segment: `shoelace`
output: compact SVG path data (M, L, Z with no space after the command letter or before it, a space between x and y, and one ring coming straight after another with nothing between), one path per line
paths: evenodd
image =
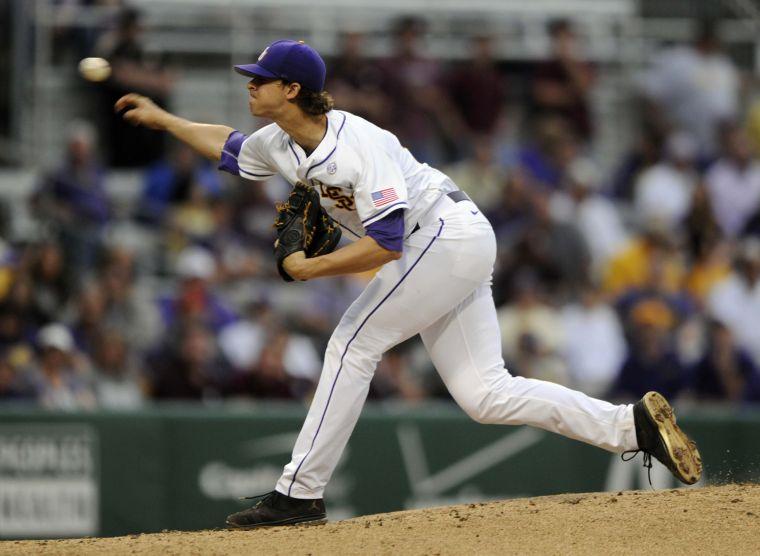
M258 499L252 507L257 507L265 501L265 500L273 495L275 491L270 491L262 494L238 498L241 500L254 500Z
M631 450L621 453L621 461L627 462L633 460L637 456L639 452L643 452L643 466L647 468L648 474L648 479L650 486L654 491L654 489L651 478L652 460L651 454L645 451L641 450ZM626 459L625 455L631 454L631 456Z

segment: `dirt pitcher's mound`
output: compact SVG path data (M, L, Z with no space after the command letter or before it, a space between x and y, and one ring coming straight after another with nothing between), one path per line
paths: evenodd
M160 554L164 555L249 554L281 555L331 554L545 554L632 553L685 554L757 554L760 550L760 485L729 485L685 490L560 495L374 515L318 526L281 527L249 531L227 531L173 532L113 538L45 541L7 541L0 544L0 554Z

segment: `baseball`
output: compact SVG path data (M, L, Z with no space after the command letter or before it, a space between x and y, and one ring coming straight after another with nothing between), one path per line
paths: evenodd
M95 57L90 57L82 59L79 63L78 69L81 76L85 79L92 82L98 82L103 81L109 77L111 73L111 68L109 62L103 58Z

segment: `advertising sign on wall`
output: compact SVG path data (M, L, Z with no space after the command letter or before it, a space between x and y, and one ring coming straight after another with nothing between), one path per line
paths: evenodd
M49 424L43 425L5 424L0 426L0 538L67 536L91 535L97 533L99 526L99 480L97 434L89 425Z

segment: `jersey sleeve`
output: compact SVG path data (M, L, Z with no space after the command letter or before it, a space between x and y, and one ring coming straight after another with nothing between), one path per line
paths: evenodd
M262 180L274 176L277 172L263 150L263 135L258 132L248 136L238 131L233 131L228 137L222 150L221 160L218 169L252 180Z
M372 149L362 153L362 163L354 190L357 212L364 228L381 219L395 210L408 208L406 184L401 170L398 164L381 149Z
M403 249L403 238L405 229L404 216L404 210L399 208L368 225L366 231L367 235L371 237L381 246L387 250L401 252Z

